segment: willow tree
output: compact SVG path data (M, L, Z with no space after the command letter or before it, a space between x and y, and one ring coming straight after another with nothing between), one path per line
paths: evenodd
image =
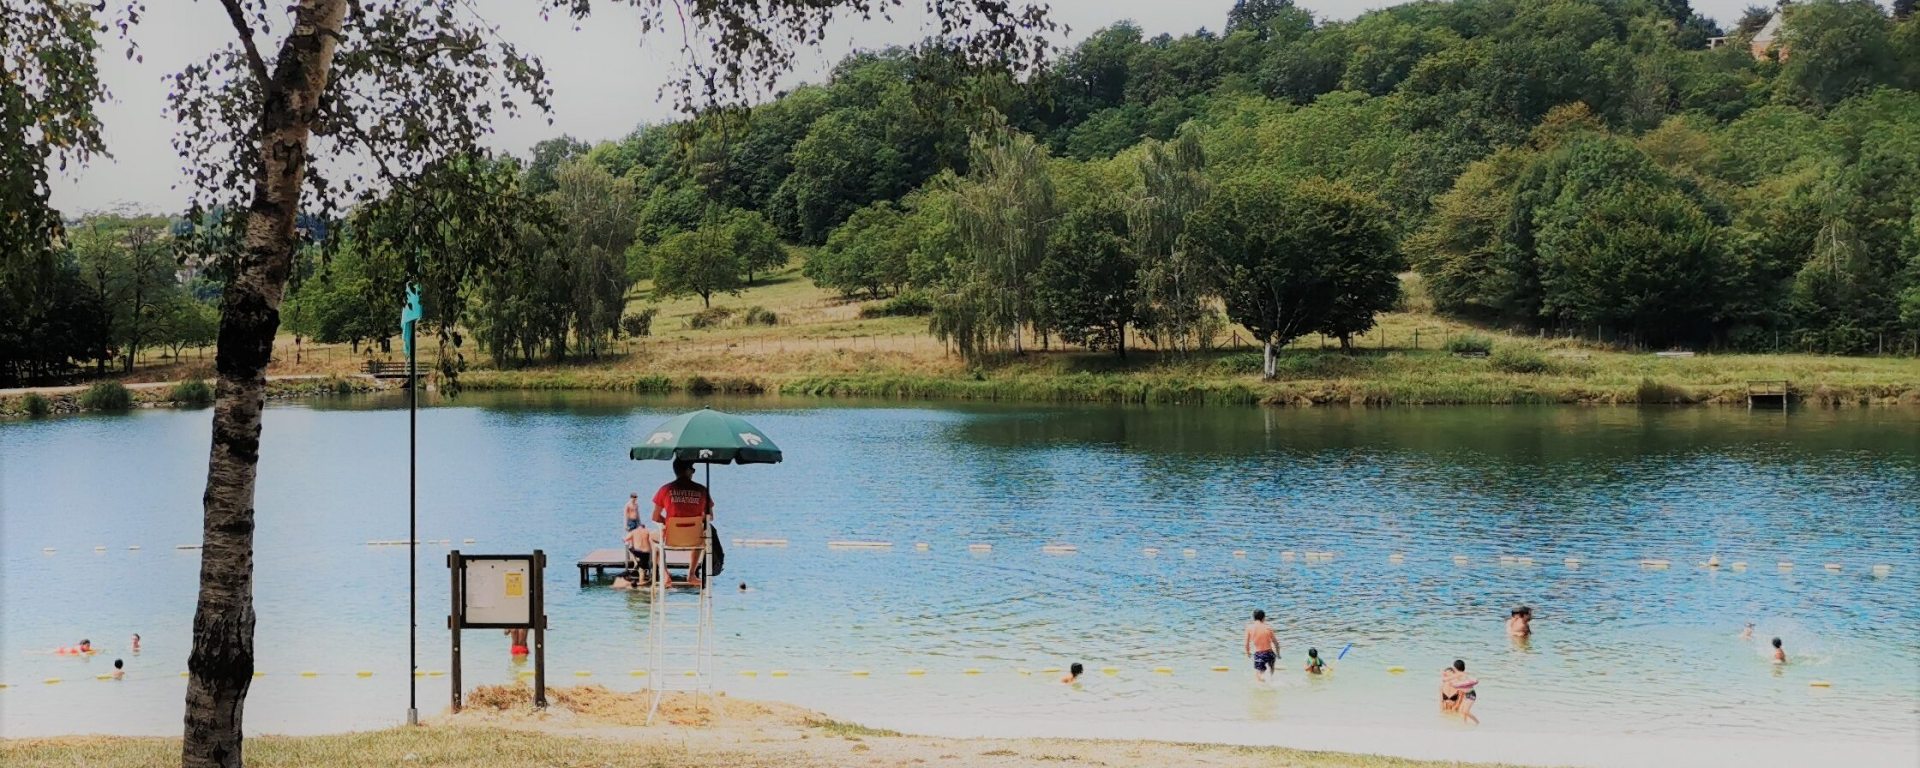
M1212 188L1205 174L1205 156L1196 134L1189 129L1169 142L1147 141L1137 165L1142 182L1127 200L1128 229L1140 262L1141 317L1148 334L1157 344L1169 345L1184 355L1193 350L1208 309L1204 302L1212 289L1209 272L1192 253L1186 227L1187 217L1206 203Z
M957 188L952 209L956 231L966 259L955 290L943 301L934 318L933 331L944 340L954 342L967 357L1003 348L1022 352L1022 333L1032 317L1034 306L1031 276L1044 259L1057 212L1053 183L1047 169L1047 151L1026 134L1004 129L975 136L968 175Z
M222 48L170 79L170 110L182 123L175 140L198 208L226 205L245 212L244 234L222 265L225 275L215 366L218 374L204 512L200 589L194 621L182 755L185 766L242 765L242 714L254 664L253 537L265 374L300 236L296 217L374 199L379 190L411 190L413 180L431 168L469 177L481 194L488 190L486 164L456 159L475 156L496 115L516 113L523 105L547 111L549 87L539 62L504 41L467 0L219 0L230 34ZM601 0L640 9L644 30L679 29L683 63L664 90L682 109L747 100L790 70L799 52L818 43L836 16L887 16L906 0ZM7 120L26 115L34 126L0 125L8 167L80 158L101 144L90 104L102 96L91 60L93 20L76 5L53 0L18 9L8 0L0 25L6 72L0 83ZM1047 55L1052 27L1045 4L1002 0L924 0L940 36L974 63L1025 71ZM34 215L25 240L40 243L49 232L43 174L25 182L3 179ZM423 273L438 256L421 245L457 235L442 225L396 229L420 241L394 240ZM550 13L586 18L594 0L537 0ZM459 307L428 301L444 339ZM120 0L121 9L110 18L129 22L145 9L145 0ZM210 6L168 3L167 12L190 13ZM12 163L18 133L29 163ZM464 280L461 269L440 269L431 274ZM36 109L35 96L49 97L52 110Z

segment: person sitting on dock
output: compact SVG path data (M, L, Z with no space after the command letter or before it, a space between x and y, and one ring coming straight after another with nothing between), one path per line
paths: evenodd
M624 544L632 565L622 576L635 585L644 584L650 579L653 551L653 536L650 529L634 520L637 526L629 529L624 538Z

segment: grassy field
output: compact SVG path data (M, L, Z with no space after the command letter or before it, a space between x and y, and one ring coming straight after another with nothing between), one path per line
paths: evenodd
M618 353L600 361L469 372L462 383L475 388L582 388L657 391L773 392L810 395L1063 401L1174 402L1304 404L1613 403L1743 403L1749 380L1786 380L1804 400L1826 405L1920 403L1920 359L1892 357L1850 358L1794 354L1724 355L1666 358L1569 339L1527 337L1474 327L1421 311L1417 280L1409 282L1412 310L1385 314L1378 328L1343 353L1334 341L1310 335L1283 352L1278 381L1261 381L1259 350L1242 334L1225 334L1216 349L1184 356L1147 347L1131 350L1124 361L1115 355L1054 347L982 365L970 365L927 334L924 317L860 318L860 305L815 287L791 268L736 296L715 297L714 306L736 309L736 317L716 328L692 329L688 321L702 308L698 298L660 302L652 338L622 341ZM1496 354L1490 358L1461 358L1442 349L1449 338L1470 334L1491 338ZM774 326L747 326L736 319L750 306L768 309L780 319ZM637 291L631 308L648 306Z
M861 305L815 287L793 267L764 277L740 295L715 296L712 306L733 309L735 316L712 327L692 328L691 318L703 308L698 297L651 303L644 282L632 295L629 308L658 307L651 338L621 339L600 359L499 367L472 346L462 350L470 364L461 385L479 389L583 389L800 394L804 395L1059 401L1307 404L1708 403L1743 404L1749 381L1786 380L1801 400L1818 405L1920 404L1920 360L1910 357L1836 357L1802 354L1703 354L1690 358L1667 358L1571 339L1521 336L1459 323L1424 311L1418 280L1408 278L1410 311L1389 313L1348 352L1318 335L1300 339L1282 353L1278 380L1261 381L1259 352L1242 333L1225 333L1214 349L1183 356L1142 346L1126 356L1040 346L1022 356L970 365L927 333L925 317L861 318ZM300 344L282 337L270 373L277 375L340 375L353 373L367 359L400 360L398 343L388 352L338 345ZM211 364L188 353L182 361L144 367L132 380L156 381L207 375ZM1491 358L1458 357L1442 349L1449 339L1468 334L1489 338L1495 351ZM775 314L774 325L747 325L740 319L753 306ZM433 342L424 343L423 364L438 353Z
M523 705L498 710L476 702L473 710L414 728L307 737L264 736L246 740L246 763L261 768L384 768L397 765L457 768L502 768L506 766L655 766L679 768L830 767L853 765L957 765L1022 768L1073 763L1129 768L1156 768L1169 765L1205 765L1232 768L1295 766L1306 768L1412 768L1461 764L1277 748L1253 748L1126 741L1026 739L950 739L917 737L835 721L789 706L724 699L719 716L692 721L669 717L667 724L644 725L647 697L590 687L550 689L558 705L546 715L527 712ZM179 763L180 740L176 738L69 737L52 739L0 740L0 763L15 768L154 766ZM477 702L489 697L476 691Z

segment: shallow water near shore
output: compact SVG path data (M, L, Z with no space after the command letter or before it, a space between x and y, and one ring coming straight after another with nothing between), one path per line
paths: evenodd
M787 463L713 470L722 537L788 540L784 547L732 546L716 598L718 686L737 695L788 701L868 724L949 734L1140 736L1593 764L1593 745L1684 741L1841 744L1854 764L1913 762L1920 722L1920 416L1907 409L1801 410L1574 408L1291 409L911 404L760 399L713 402L752 420L785 448ZM0 732L9 737L61 733L178 734L199 554L174 547L198 542L210 412L158 410L0 423L0 700ZM308 733L389 726L404 721L407 703L407 551L366 542L407 538L405 401L389 396L305 400L268 409L257 505L258 669L246 715L251 732ZM664 481L665 465L625 460L646 429L700 401L605 394L474 393L420 412L420 538L419 569L421 669L448 669L446 552L548 552L549 683L645 686L647 597L578 583L574 559L617 542L620 504ZM1476 730L1435 713L1437 670L1458 657L1482 680ZM1282 645L1281 676L1257 686L1240 651L1240 627L1255 606L1273 616ZM516 671L497 632L471 632L465 644L468 685L511 680ZM1502 636L1508 607L1535 606L1537 638L1522 648ZM1299 673L1309 645L1331 659L1351 644L1328 678ZM447 677L423 677L420 709L446 706ZM85 660L48 653L84 636L103 651ZM1076 661L1090 669L1078 687L1042 670ZM1794 663L1770 666L1763 643L1779 635ZM835 540L893 541L892 549L829 549ZM96 681L116 657L128 660L126 681Z

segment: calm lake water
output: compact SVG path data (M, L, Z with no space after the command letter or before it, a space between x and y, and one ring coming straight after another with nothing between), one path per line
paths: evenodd
M784 465L716 468L712 476L724 538L787 538L786 548L731 547L717 606L719 686L737 695L792 701L865 723L936 733L1131 735L1568 762L1607 762L1593 744L1728 744L1840 744L1854 764L1913 763L1920 724L1920 415L1910 409L1770 412L1601 408L1260 409L941 405L765 400L715 402L752 420L786 449ZM198 542L210 411L157 410L0 423L0 628L0 732L177 734L199 554L174 547ZM365 544L407 536L405 401L360 397L277 405L268 410L258 496L258 669L246 721L253 733L330 731L396 725L406 712L406 549ZM477 394L420 412L421 536L474 552L547 551L550 682L645 686L647 597L578 583L572 561L589 549L616 545L626 493L651 494L667 467L624 458L648 428L698 402L612 395ZM421 547L421 668L447 670L445 549ZM1240 650L1240 626L1256 606L1277 619L1284 672L1271 687L1255 686ZM1482 679L1478 730L1435 713L1437 669L1459 657ZM469 685L513 679L504 637L483 632L466 643ZM1522 649L1502 636L1508 607L1535 606L1537 639ZM1309 680L1298 671L1309 645L1330 658L1352 644L1331 677ZM1082 686L1064 687L1039 670L1078 661L1091 669ZM422 711L446 706L446 677L420 681ZM85 636L105 651L89 660L49 655ZM892 550L829 550L840 539L895 541ZM1793 663L1773 668L1762 646L1780 636ZM116 656L129 661L126 681L96 682ZM1075 555L1043 554L1044 544L1075 544Z

